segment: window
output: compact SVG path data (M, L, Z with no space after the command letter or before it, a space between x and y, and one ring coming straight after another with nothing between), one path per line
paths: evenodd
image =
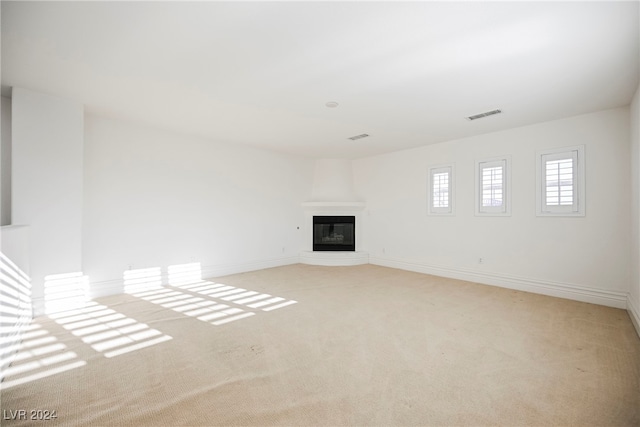
M454 191L453 172L454 168L453 165L444 165L429 168L429 177L428 182L429 194L428 213L435 215L454 215L454 204L453 189Z
M509 194L510 186L509 180L510 174L509 168L510 164L510 159L505 157L496 159L484 160L476 162L476 214L480 215L497 216L510 215L510 198Z
M584 216L584 146L572 147L538 152L536 158L537 187L536 196L537 216Z

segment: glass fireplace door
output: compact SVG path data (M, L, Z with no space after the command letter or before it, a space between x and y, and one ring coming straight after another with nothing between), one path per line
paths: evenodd
M355 216L313 216L313 251L355 251Z

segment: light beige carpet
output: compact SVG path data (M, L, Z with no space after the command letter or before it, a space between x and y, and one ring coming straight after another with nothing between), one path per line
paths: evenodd
M138 426L207 425L317 425L534 426L640 426L640 341L626 312L622 310L369 265L353 267L327 267L294 265L219 278L204 283L101 298L83 310L35 320L1 393L2 425L125 425ZM51 415L54 410L57 418L44 422L27 418ZM28 420L16 420L22 409Z

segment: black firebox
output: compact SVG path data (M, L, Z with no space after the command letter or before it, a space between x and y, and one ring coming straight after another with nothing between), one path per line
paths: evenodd
M313 216L313 251L355 251L355 216Z

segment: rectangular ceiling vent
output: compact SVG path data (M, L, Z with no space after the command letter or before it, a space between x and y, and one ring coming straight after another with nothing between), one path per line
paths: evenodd
M499 109L495 109L497 110L494 110L466 117L467 120L471 121L482 118L502 113L503 112Z
M365 138L370 136L367 134L363 134L355 136L354 136L347 138L354 141L360 139Z

